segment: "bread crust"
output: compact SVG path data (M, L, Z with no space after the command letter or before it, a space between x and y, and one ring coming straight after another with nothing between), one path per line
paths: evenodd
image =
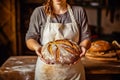
M111 46L109 42L104 40L99 40L92 42L91 46L89 50L91 53L91 51L94 52L99 52L106 51L112 48L111 47Z
M80 53L81 51L78 45L76 45L78 44L70 40L62 39L64 40L58 40L49 42L45 45L42 47L41 54L45 60L46 61L50 61L48 62L52 64L55 63L70 64L71 64L77 61L77 59L78 61L80 57Z

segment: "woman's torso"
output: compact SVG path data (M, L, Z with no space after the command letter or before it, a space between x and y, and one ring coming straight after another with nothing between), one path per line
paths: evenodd
M85 78L84 71L83 64L82 66L81 61L77 61L79 62L75 64L70 66L71 65L65 65L67 64L61 65L63 64L58 64L50 65L43 62L38 58L36 66L36 77L35 75L36 80L40 79L43 80L43 79L46 80L50 80L48 79L53 80L81 80L79 79L84 80ZM44 27L42 34L43 32L43 36L44 38L46 37L46 39L42 39L43 43L47 38L47 37L51 37L48 35L51 33L56 33L50 30L52 30L55 28L53 27L57 28L58 27L62 27L58 25L61 24L67 24L69 25L63 27L69 27L69 28L67 29L74 27L73 29L76 27L76 29L75 30L70 30L70 32L74 34L75 33L78 31L78 33L79 33L79 28L76 24L76 20L75 22L74 17L72 17L71 18L70 11L68 12L67 10L67 12L63 14L57 15L53 18L52 19L51 17L49 21L51 21L47 23L49 24L45 24L45 29ZM60 36L59 29L60 28L56 29L57 30L56 34L58 34L58 38ZM72 35L68 34L70 36L74 36L71 39L75 36L77 36L75 37L79 36L79 34L76 35ZM45 18L42 21L47 21L45 20L46 18L48 22L49 17ZM46 15L43 15L43 17L46 17ZM48 38L48 42L50 40L52 40ZM73 14L71 15L73 16ZM70 27L68 26L72 26ZM45 32L46 30L47 32ZM48 32L49 30L50 32ZM54 25L55 23L55 26ZM69 33L69 30L68 31ZM45 35L46 33L46 36Z

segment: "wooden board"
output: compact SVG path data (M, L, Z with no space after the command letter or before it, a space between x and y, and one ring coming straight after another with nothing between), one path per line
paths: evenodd
M112 51L111 51L107 53L103 52L87 52L85 56L90 59L99 60L112 61L117 61L118 60L116 52Z
M87 51L86 56L97 57L116 57L117 54L115 53L117 52L111 51L106 53L104 52L88 52Z
M86 56L87 58L95 60L108 61L118 61L117 57L109 58L96 57Z

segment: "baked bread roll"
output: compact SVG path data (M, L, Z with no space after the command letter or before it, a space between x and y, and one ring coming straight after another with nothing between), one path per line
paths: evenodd
M92 41L91 46L89 50L91 53L91 51L94 52L100 52L109 50L111 47L110 43L104 40L98 40L93 42Z
M42 57L47 63L52 64L60 64L58 63L63 64L71 64L79 60L81 51L79 47L75 42L68 40L55 40L57 41L52 41L43 46L41 52Z

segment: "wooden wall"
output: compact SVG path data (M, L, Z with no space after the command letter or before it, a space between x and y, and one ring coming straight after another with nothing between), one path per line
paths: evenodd
M15 25L16 27L15 18L15 0L0 0L0 61L1 63L3 59L4 60L7 56L12 55L16 55L16 29Z

